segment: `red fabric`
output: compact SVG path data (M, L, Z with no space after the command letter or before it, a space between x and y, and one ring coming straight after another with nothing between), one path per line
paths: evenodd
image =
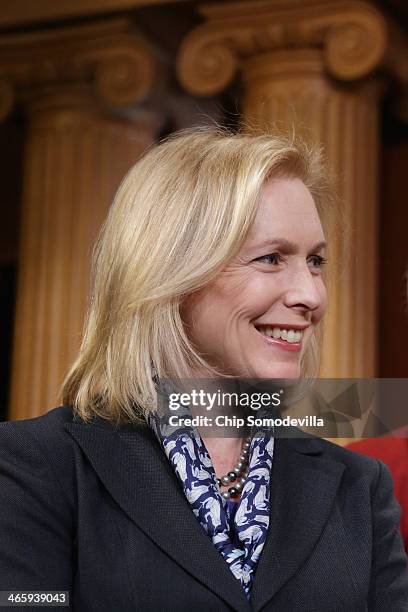
M350 449L381 460L389 467L393 477L395 496L399 503L402 509L401 523L400 524L406 551L408 552L408 427L403 430L399 430L398 435L404 434L407 437L393 437L369 438L347 445Z

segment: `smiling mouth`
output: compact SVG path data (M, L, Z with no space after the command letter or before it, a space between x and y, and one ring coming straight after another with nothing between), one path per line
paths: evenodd
M254 325L255 329L260 333L265 336L272 339L283 341L289 344L300 344L302 340L304 334L303 330L289 329L285 329L277 327L273 327L265 325Z

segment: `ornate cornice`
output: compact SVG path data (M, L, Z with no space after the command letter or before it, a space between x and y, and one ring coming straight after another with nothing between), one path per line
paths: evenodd
M109 107L125 107L143 99L148 93L153 84L155 73L155 62L154 55L146 42L127 19L118 19L79 26L13 35L3 35L0 39L0 118L4 118L10 110L15 99L25 100L44 88L82 83L88 84L102 103Z
M386 20L380 12L367 2L356 0L333 0L329 2L321 0L246 0L241 2L204 6L199 9L206 21L188 34L180 49L177 66L180 81L187 90L196 95L214 95L227 86L246 59L266 52L291 48L316 48L321 50L323 66L332 77L347 81L362 78L379 66L386 56L388 30Z

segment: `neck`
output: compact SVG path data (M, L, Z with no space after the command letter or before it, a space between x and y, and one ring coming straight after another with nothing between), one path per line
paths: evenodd
M228 438L228 427L220 428L217 429L224 436L208 436L209 428L200 428L199 426L198 430L209 454L217 477L224 475L231 471L238 462L242 452L243 438L235 436ZM221 379L200 379L199 373L191 372L191 379L195 379L202 384L204 380L205 382L203 389L208 393L217 393L217 391L234 391L231 385L234 381L230 379L225 380ZM201 406L189 406L189 410L192 416L203 415L214 417L217 412L220 413L220 408L216 406L211 411L205 412ZM233 405L222 406L222 413L232 416L237 413L237 408ZM230 430L233 435L238 430Z
M231 438L207 437L203 437L203 441L206 447L212 461L216 475L219 477L229 472L239 460L242 448L242 439L237 437Z

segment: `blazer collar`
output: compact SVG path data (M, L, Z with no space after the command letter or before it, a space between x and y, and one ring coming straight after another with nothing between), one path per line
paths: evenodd
M195 517L170 464L153 433L145 425L117 428L99 418L92 423L74 422L65 425L66 431L76 440L106 488L122 509L143 532L177 563L238 612L259 611L291 577L311 553L325 525L334 502L344 465L324 457L321 444L313 438L291 439L276 438L271 480L270 526L255 576L250 605L243 590Z
M259 562L253 586L251 601L254 610L261 610L300 568L311 554L327 522L333 507L345 465L327 457L320 440L312 438L276 438L271 478L270 501L270 523L266 541Z

